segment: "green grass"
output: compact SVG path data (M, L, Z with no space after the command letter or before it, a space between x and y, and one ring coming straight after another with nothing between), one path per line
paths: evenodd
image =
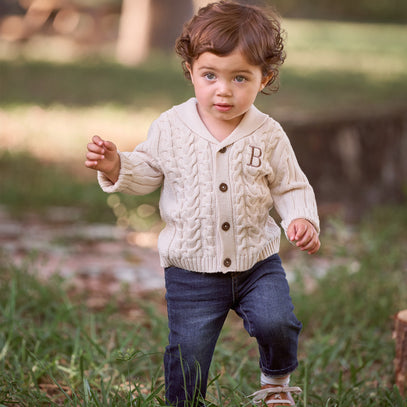
M73 303L61 286L61 281L54 279L44 284L24 269L16 269L2 258L1 271L3 282L1 289L0 382L0 405L41 406L57 405L82 406L122 406L131 405L129 401L134 395L145 391L143 386L154 387L153 393L160 390L161 380L157 374L165 332L163 318L157 315L150 316L149 306L145 306L145 315L132 322L117 318L117 302L113 304L101 313L94 313L81 304L83 298ZM138 398L145 397L140 394Z
M407 307L407 294L404 287L407 277L405 244L407 237L405 230L407 223L407 212L403 206L395 208L381 208L369 214L348 238L346 243L336 243L344 227L334 222L323 238L329 247L322 253L333 262L329 274L319 280L316 292L308 295L298 290L294 296L296 304L300 304L299 312L305 326L305 338L302 348L304 362L300 368L300 373L307 381L307 388L317 388L324 382L325 390L320 394L309 394L309 405L317 405L320 400L333 400L329 405L348 406L407 406L407 399L402 400L392 387L393 377L394 342L392 339L393 317L398 311Z
M282 22L287 34L287 60L282 69L280 93L269 97L259 99L259 106L270 112L278 111L323 112L329 110L349 108L349 104L363 104L367 107L374 106L405 104L407 92L407 62L406 27L402 25L378 24L365 24L294 20L288 19ZM113 105L138 109L148 107L159 112L192 96L192 87L183 77L179 60L173 55L155 55L147 62L136 68L125 67L105 58L95 58L67 63L55 63L22 58L14 60L0 58L0 72L2 92L0 100L0 107L7 109L17 106L36 104L45 107L56 105L74 106Z
M70 292L68 283L56 277L44 282L37 277L28 258L25 265L17 268L3 255L0 259L1 284L0 289L0 405L9 406L164 406L162 360L167 334L163 297L161 292L129 297L124 291L119 298L112 298L104 308L98 311L85 306L89 296ZM395 345L392 338L393 314L407 306L406 279L406 253L402 249L407 243L407 212L405 207L378 208L367 215L364 221L350 229L339 220L332 220L326 226L323 238L324 248L320 256L330 264L327 274L317 279L312 290L306 289L304 268L312 266L312 260L304 261L291 288L297 314L304 324L300 348L300 366L291 381L304 389L297 406L339 406L343 407L368 406L407 407L407 399L401 397L394 385L393 361ZM215 353L208 394L209 406L251 406L247 395L256 390L258 383L258 366L255 342L245 333L237 317L230 315Z
M162 58L151 63L155 69L145 67L130 68L107 62L95 63L84 63L56 64L49 62L25 61L0 61L0 71L3 83L0 107L9 110L19 106L35 104L44 107L59 105L70 107L83 107L110 104L121 108L130 107L135 110L148 107L154 109L157 113L182 102L193 95L192 88L170 57L168 62ZM313 62L310 66L304 67L289 64L289 58L286 67L281 70L280 91L275 95L258 97L257 106L270 113L281 115L285 112L312 112L321 113L338 109L347 109L351 105L375 106L402 105L405 101L407 90L405 70L391 75L381 72L383 76L357 69L358 65L353 65L354 70L344 70L333 67L324 68Z
M80 210L80 220L91 222L103 222L112 223L116 220L116 216L107 202L108 195L101 190L96 179L96 173L93 173L93 177L86 177L73 173L71 169L54 165L50 163L45 163L27 154L21 153L12 153L0 150L0 171L3 175L0 179L0 204L6 206L12 215L19 216L35 213L41 216L46 214L49 207L58 207L75 208ZM121 195L120 199L123 205L131 210L143 204L150 205L157 209L146 226L158 221L158 205L159 191L140 197Z
M42 106L50 106L54 104L62 104L68 106L84 106L110 104L115 104L120 106L131 105L135 108L151 106L161 109L169 104L180 102L191 95L191 89L188 85L178 67L174 65L173 61L170 57L170 64L162 58L140 68L131 68L107 61L57 64L51 62L18 60L16 61L0 61L0 72L2 76L3 94L0 102L2 106L15 106L35 104Z

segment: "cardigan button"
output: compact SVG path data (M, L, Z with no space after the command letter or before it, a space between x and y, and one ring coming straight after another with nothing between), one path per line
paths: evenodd
M231 263L231 259L230 258L226 258L223 263L225 267L230 267L232 262Z
M228 188L227 184L223 183L222 182L219 186L220 191L225 192L229 189Z
M218 151L223 154L224 153L227 151L227 147L224 147Z
M223 232L224 231L228 231L230 228L230 224L228 222L224 222L221 227L222 227Z

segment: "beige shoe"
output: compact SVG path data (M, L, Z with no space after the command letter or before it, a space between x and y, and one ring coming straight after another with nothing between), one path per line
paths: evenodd
M253 402L261 406L265 405L270 406L276 407L283 406L295 406L295 403L290 393L300 393L303 391L298 387L292 387L269 385L261 386L261 390L256 392L251 395L253 398Z

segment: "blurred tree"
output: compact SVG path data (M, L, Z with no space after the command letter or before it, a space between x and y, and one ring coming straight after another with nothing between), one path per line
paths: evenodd
M151 14L151 0L123 0L122 5L117 46L117 59L121 62L128 65L135 65L143 61L146 57L148 53L149 39L149 33Z
M181 32L183 25L194 13L194 0L151 0L152 8L152 24L150 36L152 48L158 48L164 50L172 50L176 39Z
M162 0L123 0L120 20L118 41L117 46L117 57L120 62L129 65L136 65L143 61L148 55L151 49L156 48L164 50L172 49L176 38L179 34L185 21L192 16L194 9L193 5L194 0L174 0L170 1Z

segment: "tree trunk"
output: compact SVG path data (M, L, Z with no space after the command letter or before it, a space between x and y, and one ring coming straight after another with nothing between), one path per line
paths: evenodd
M136 65L144 60L148 54L150 43L151 13L151 0L123 0L122 5L122 10L120 19L119 32L116 54L119 61L128 65Z
M151 0L152 17L151 22L152 26L151 35L151 47L160 50L173 52L175 41L182 31L183 24L192 17L194 12L193 3L191 0Z
M396 380L396 384L402 396L407 395L407 310L399 312L396 317L395 328L396 353L396 357L394 362L395 368Z

